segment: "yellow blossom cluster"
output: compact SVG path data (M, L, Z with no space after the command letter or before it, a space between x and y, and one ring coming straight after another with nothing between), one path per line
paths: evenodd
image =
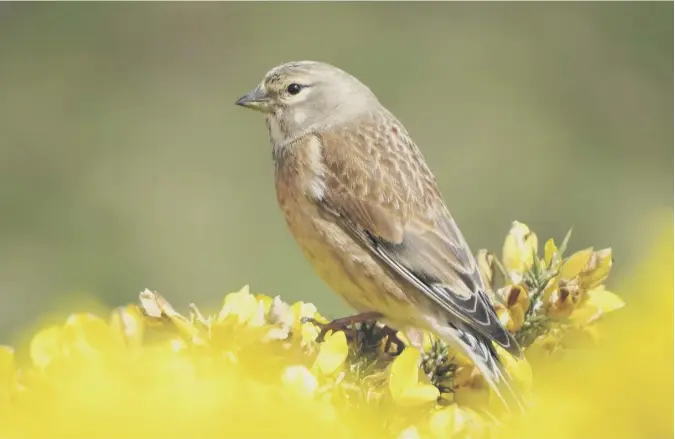
M251 293L247 287L226 295L222 307L214 313L204 313L191 304L188 313L179 313L158 293L146 290L140 294L139 303L115 309L107 319L90 314L73 314L63 324L46 327L32 337L26 351L0 348L0 437L39 438L181 438L185 437L280 438L324 437L329 438L408 438L553 437L550 428L565 411L556 406L556 414L546 410L558 401L547 393L569 360L564 358L545 368L538 358L576 346L570 340L597 328L601 316L622 306L624 302L601 285L611 269L611 250L583 250L565 258L563 254L567 238L559 249L551 239L544 245L544 256L537 256L537 237L522 223L515 222L505 241L501 262L487 252L478 253L479 264L503 323L523 342L529 360L517 361L504 353L502 359L522 390L529 395L536 421L528 414L516 418L497 409L489 388L470 361L427 333L422 351L407 344L400 353L389 350L388 335L380 324L360 324L351 331L330 332L321 338L318 323L328 322L312 304L300 302L289 304L277 297ZM578 410L569 412L583 420L585 427L566 418L566 427L579 426L569 437L583 437L593 424ZM567 383L581 393L587 384ZM606 358L616 362L616 352L608 351ZM600 401L595 393L589 393L589 402ZM605 369L604 356L595 367ZM504 281L500 287L495 283L500 274ZM617 386L615 395L626 392ZM613 331L602 331L611 339Z
M609 275L612 265L612 252L610 248L599 250L588 248L579 251L568 257L563 256L571 233L568 233L559 248L552 238L544 244L543 255L538 255L538 237L525 224L514 221L504 243L501 263L490 253L483 251L478 254L481 273L487 284L493 286L496 278L504 279L504 285L492 294L498 316L506 328L515 335L521 345L543 354L559 351L564 347L574 347L598 341L599 333L597 325L593 325L601 316L624 306L624 302L617 296L606 289L603 283Z

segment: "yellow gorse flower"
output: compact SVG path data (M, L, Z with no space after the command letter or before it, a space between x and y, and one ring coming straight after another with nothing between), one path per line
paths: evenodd
M498 291L498 297L500 297L502 303L497 304L495 308L498 316L500 320L507 330L514 333L521 329L525 322L525 317L530 305L529 295L525 287L520 285L511 285L504 287Z
M348 346L346 337L344 332L337 332L328 336L319 348L319 353L316 358L314 366L318 372L324 375L330 375L336 372L344 363L348 355Z
M429 380L420 379L420 363L421 353L416 349L411 347L404 350L393 362L391 366L389 386L393 400L397 403L403 406L414 406L431 403L436 401L440 395L439 389L428 382L423 382Z
M421 333L422 350L408 345L398 355L384 350L385 332L377 325L361 325L348 332L330 332L318 342L319 328L309 320L328 322L311 303L288 304L279 297L252 294L248 287L226 295L221 308L213 314L204 314L192 303L187 314L179 313L164 297L147 289L140 294L138 304L116 308L107 319L91 314L73 314L63 324L46 327L32 337L24 361L9 347L0 347L0 436L5 437L132 437L136 438L167 437L300 438L304 437L353 438L369 437L402 438L493 437L515 429L530 416L515 419L498 408L485 381L468 359L428 333ZM604 315L625 306L622 300L603 286L611 268L611 250L583 250L567 258L551 239L545 243L543 257L537 255L537 238L525 224L515 222L506 240L503 260L507 284L493 290L498 317L524 346L527 359L518 361L497 347L499 355L515 382L531 402L539 423L548 400L541 398L537 373L550 371L554 352L565 352L568 347L597 346L598 340L613 338L613 334L598 326ZM495 284L496 260L483 251L481 274ZM527 430L533 438L538 431Z
M536 233L531 232L527 225L514 220L503 246L502 254L503 264L513 283L519 283L518 276L532 267L536 258L538 242Z

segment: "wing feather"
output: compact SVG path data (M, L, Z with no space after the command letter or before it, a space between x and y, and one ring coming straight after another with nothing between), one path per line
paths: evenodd
M445 311L450 322L459 320L516 356L522 356L522 351L513 337L501 324L488 298L474 259L465 241L443 202L432 174L426 165L416 145L412 142L402 126L392 117L374 117L359 124L316 134L322 144L326 190L319 204L326 215L330 215L345 230L357 239L383 263Z

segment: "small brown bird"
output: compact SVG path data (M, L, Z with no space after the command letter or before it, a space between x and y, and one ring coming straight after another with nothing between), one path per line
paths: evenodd
M469 356L505 405L522 407L522 402L496 352L493 341L513 355L521 358L522 352L514 338L501 324L487 296L474 257L444 203L433 175L419 150L404 127L378 100L371 90L351 75L333 66L321 62L304 61L282 64L268 72L259 86L238 100L236 104L265 113L273 152L277 198L291 232L320 277L362 315L379 317L394 329L421 328L429 330Z

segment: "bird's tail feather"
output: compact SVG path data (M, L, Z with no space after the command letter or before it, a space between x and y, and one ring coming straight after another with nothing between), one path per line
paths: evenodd
M480 334L476 334L469 330L454 327L450 328L452 332L451 336L457 343L463 352L469 357L479 370L497 396L508 410L514 410L522 413L526 410L526 406L522 396L515 386L509 373L501 362L495 349L491 342Z

